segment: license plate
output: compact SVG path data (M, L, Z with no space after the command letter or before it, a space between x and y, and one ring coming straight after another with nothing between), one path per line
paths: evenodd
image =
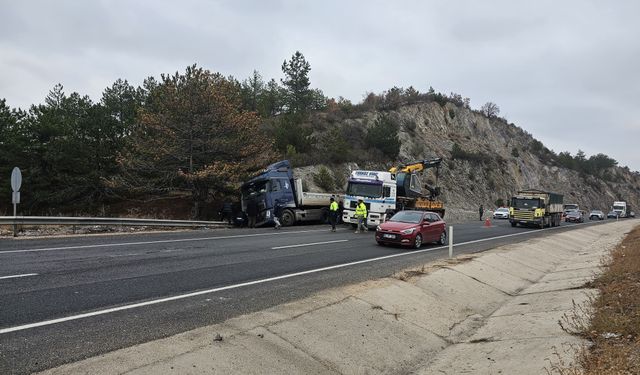
M397 237L393 234L383 234L383 238L387 238L394 239Z

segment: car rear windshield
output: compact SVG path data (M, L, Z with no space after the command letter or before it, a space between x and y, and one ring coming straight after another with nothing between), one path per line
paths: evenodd
M392 221L396 222L415 223L420 223L422 219L423 215L423 213L418 211L402 211L397 213L389 220Z

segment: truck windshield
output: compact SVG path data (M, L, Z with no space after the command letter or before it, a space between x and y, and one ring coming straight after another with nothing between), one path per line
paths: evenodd
M613 209L616 210L623 210L624 208L624 206L613 206Z
M244 185L242 188L242 194L243 198L247 198L252 197L265 193L268 189L268 185L269 181L263 180L264 181L259 181Z
M539 199L531 199L513 198L512 203L512 207L519 209L535 209L539 207L540 205Z
M579 208L577 204L565 204L564 206L564 210L578 210Z
M382 197L382 185L361 183L355 182L349 182L347 189L347 195L367 197L373 198L377 198Z

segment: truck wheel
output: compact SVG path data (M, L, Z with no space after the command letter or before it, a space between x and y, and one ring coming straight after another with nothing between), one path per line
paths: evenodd
M328 209L324 208L322 210L321 222L324 224L328 224L329 222L329 216L330 214Z
M281 224L284 226L290 226L294 224L295 222L295 217L294 213L290 210L289 211L288 209L283 211L281 220Z
M517 223L516 222L512 222L510 223L512 227L516 227L517 225Z

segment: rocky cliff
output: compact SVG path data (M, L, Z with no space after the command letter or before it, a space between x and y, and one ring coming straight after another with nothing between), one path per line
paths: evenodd
M396 110L364 112L357 116L335 122L330 127L367 129L380 116L385 115L400 124L399 136L401 145L398 161L342 164L328 167L340 179L354 169L370 169L385 170L397 162L403 162L441 156L444 160L439 182L443 192L442 198L447 206L447 219L452 220L475 217L479 203L490 210L498 199L506 199L522 188L536 188L565 194L565 203L578 203L583 210L600 209L607 212L615 199L630 202L635 211L640 211L640 175L624 167L612 167L595 174L580 173L575 170L559 167L556 155L538 142L526 131L500 118L488 118L481 113L450 103L443 105L433 102L400 106ZM311 189L317 189L310 175L318 172L318 165L296 169L299 175L306 175ZM319 139L327 136L330 126L323 129L316 128L314 136ZM433 180L433 174L427 173L425 180Z

